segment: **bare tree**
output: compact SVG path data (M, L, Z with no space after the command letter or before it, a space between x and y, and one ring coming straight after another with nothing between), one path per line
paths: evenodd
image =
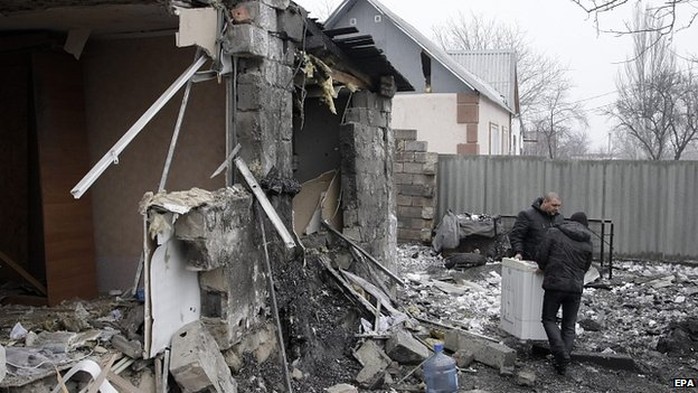
M606 28L602 26L599 20L603 14L615 11L622 12L626 9L637 6L642 3L637 0L633 1L627 0L571 0L593 18L598 30L602 32L608 32L616 34L637 34L649 31L655 32L662 36L671 34L677 31L688 29L692 27L698 18L698 0L649 0L645 2L648 16L658 22L644 27L637 26L626 22L623 28Z
M564 80L554 86L550 86L541 98L540 112L531 114L532 130L538 135L537 142L537 151L543 151L545 156L552 159L561 158L573 158L587 153L589 148L589 138L585 131L588 124L585 111L580 102L573 102L569 101L570 84Z
M437 42L446 50L475 50L508 49L515 50L517 57L517 74L519 86L520 113L519 118L522 132L528 135L542 129L549 129L552 134L550 142L554 141L557 147L550 149L546 147L539 149L535 146L530 146L527 153L550 156L550 150L556 152L567 136L567 132L558 132L557 126L549 127L551 121L554 125L562 119L558 116L563 113L565 118L570 113L565 106L569 105L569 96L570 86L566 78L564 67L555 59L534 51L525 34L517 25L508 25L472 12L466 15L459 13L457 17L449 19L445 24L432 29ZM554 117L552 120L540 117L544 114ZM583 108L577 107L574 112L580 114ZM537 138L539 144L541 139L539 134ZM543 123L547 124L544 128Z
M617 122L618 133L638 142L646 157L652 160L671 158L676 160L680 159L683 153L697 139L695 118L696 104L696 82L692 72L682 73L677 69L675 53L671 49L669 39L654 27L662 23L649 14L637 9L634 28L641 32L633 36L634 44L632 58L625 64L624 71L617 81L618 98L607 113Z

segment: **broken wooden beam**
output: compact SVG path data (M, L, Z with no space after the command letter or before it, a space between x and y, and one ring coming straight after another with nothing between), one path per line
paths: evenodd
M341 233L333 228L325 219L322 222L324 226L328 228L332 232L344 240L348 243L353 247L364 255L372 262L391 278L401 285L406 286L405 282L397 276L384 266L366 251L350 239L345 236Z
M329 261L326 256L322 255L318 257L319 261L337 281L341 284L342 288L348 292L358 301L365 307L367 311L373 315L378 311L372 304L349 285L342 277L339 272L334 269Z
M236 167L244 179L259 202L267 216L276 229L278 233L281 237L285 245L288 249L292 249L296 247L295 241L285 226L272 205L244 161L239 156L233 160Z

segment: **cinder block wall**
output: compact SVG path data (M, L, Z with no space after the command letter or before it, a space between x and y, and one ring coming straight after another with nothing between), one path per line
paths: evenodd
M417 130L395 130L396 146L394 165L394 175L397 193L398 242L430 242L434 225L435 202L438 154L427 152L428 143L424 141L417 141Z
M340 127L340 150L342 157L342 205L344 213L344 234L358 242L390 269L395 268L397 238L396 237L397 223L395 212L395 199L392 162L395 149L393 131L389 126L392 99L365 90L354 94L352 98L352 107L346 111L346 123Z

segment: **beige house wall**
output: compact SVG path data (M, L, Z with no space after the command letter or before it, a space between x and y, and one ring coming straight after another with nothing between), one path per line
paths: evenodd
M518 127L512 130L511 117L510 113L483 96L443 93L445 94L400 94L395 96L393 100L392 127L396 129L410 129L417 130L417 140L428 142L429 151L441 154L472 154L487 155L491 152L490 145L490 127L495 124L499 134L499 150L494 149L495 155L514 153L510 149L511 137L518 138ZM502 126L506 127L507 132L503 133ZM469 127L471 131L468 136Z

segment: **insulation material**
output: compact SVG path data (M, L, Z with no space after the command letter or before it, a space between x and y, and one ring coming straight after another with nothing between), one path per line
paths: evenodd
M317 232L321 224L321 220L327 220L336 229L341 229L341 212L339 212L340 183L340 179L336 170L331 170L323 174L302 184L302 190L293 198L294 224L294 232L301 234L311 234Z
M201 47L210 58L218 59L218 51L216 47L217 40L220 28L218 23L219 19L218 12L215 8L210 7L208 8L176 8L176 12L179 17L179 30L176 34L176 46L183 47L195 45Z

